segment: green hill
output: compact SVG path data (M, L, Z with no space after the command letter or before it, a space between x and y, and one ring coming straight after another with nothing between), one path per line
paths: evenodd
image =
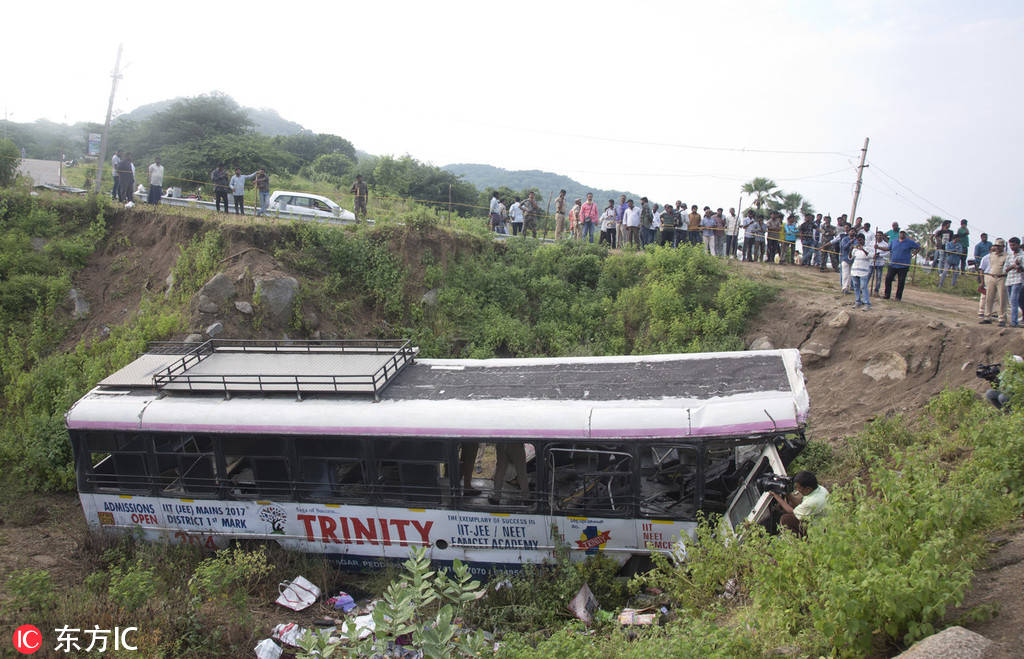
M535 188L541 191L545 199L552 197L561 189L565 189L569 200L577 198L585 199L587 192L593 192L596 201L602 206L609 199L616 199L623 194L635 199L639 196L625 191L595 189L566 176L538 170L508 170L484 164L458 163L446 165L441 168L458 175L481 190L491 187L495 188L503 186L516 190Z

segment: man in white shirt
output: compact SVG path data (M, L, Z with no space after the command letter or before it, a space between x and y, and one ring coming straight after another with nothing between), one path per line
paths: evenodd
M111 195L113 200L118 200L120 196L118 165L123 154L122 150L118 150L111 158L113 185Z
M511 219L513 231L511 235L515 236L523 232L524 222L524 213L521 207L520 198L515 196L514 202L509 209L509 214Z
M154 163L149 164L148 173L149 177L148 204L159 205L162 194L162 182L164 174L164 168L159 157L156 157Z
M244 215L244 191L245 181L250 178L254 177L256 173L248 175L242 175L240 169L236 167L234 175L230 178L229 185L232 192L235 210L236 214Z
M787 497L783 497L775 492L771 492L772 496L784 512L778 522L800 536L805 535L808 522L828 511L828 505L827 498L829 493L826 488L818 483L816 476L812 472L804 471L794 475L794 486L795 492Z
M623 216L623 223L626 227L629 244L636 247L640 247L639 231L641 223L641 209L634 206L634 202L631 199L627 201L627 206Z
M735 208L729 208L729 215L726 219L725 236L725 257L737 258L737 242L739 227L739 218L737 217Z

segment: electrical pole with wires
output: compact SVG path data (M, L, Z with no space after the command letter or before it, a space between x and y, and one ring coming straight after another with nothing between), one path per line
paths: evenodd
M98 195L101 190L102 173L105 163L108 144L108 135L111 121L112 111L118 80L122 77L120 73L120 63L122 52L123 44L119 44L116 57L115 66L112 76L112 84L104 128L101 140L100 152L98 157L97 170L95 181L95 191Z
M851 212L848 221L852 224L855 220L857 206L862 185L862 176L865 166L866 155L870 138L866 137L861 152L861 157L858 169L857 179L855 187Z

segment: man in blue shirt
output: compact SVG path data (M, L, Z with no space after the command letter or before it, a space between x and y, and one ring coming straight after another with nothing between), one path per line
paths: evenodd
M897 289L895 297L895 301L901 301L907 274L913 258L920 249L920 245L906 236L906 231L900 230L899 239L890 245L890 264L885 279L884 298L889 300L891 291L892 282L894 278L898 279Z
M980 236L981 240L976 245L974 249L973 262L975 269L979 268L982 259L990 253L992 244L988 239L987 233L982 233Z

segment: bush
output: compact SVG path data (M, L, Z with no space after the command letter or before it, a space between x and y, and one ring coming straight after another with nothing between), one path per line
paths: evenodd
M238 546L217 552L215 556L202 561L196 568L188 584L191 595L200 602L225 601L240 609L244 607L247 600L261 580L270 573L273 568L269 563L264 549L260 548L254 551L247 551Z
M118 566L110 569L108 592L111 601L127 612L134 612L152 601L158 590L158 583L152 568L144 568L140 561L130 566Z
M18 612L33 614L40 614L53 607L57 600L57 595L49 572L45 570L34 570L28 569L12 573L8 578L6 584L6 589L10 599L8 606L11 613Z

